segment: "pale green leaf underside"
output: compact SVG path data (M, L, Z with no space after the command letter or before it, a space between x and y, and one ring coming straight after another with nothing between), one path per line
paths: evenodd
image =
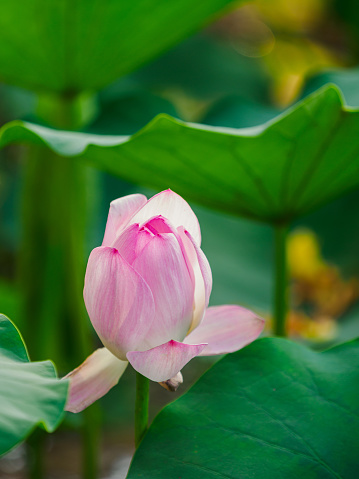
M257 341L243 350L225 357L203 376L189 392L163 410L154 421L134 457L128 478L157 479L176 477L187 479L207 478L256 479L351 479L357 476L359 439L359 340L344 344L323 353L314 352L298 344L282 339L263 339Z
M36 362L29 362L25 346L21 337L15 326L4 316L0 314L0 455L5 453L25 438L39 423L49 432L53 431L61 421L67 396L68 383L58 380L54 366L50 361Z
M66 0L57 1L41 0L2 0L0 20L0 79L27 88L69 92L98 89L137 68L192 33L215 14L230 5L239 4L231 0L209 0L198 2L190 0L78 0L74 1Z
M0 146L14 142L27 141L46 145L61 155L84 158L95 166L133 182L158 189L171 188L187 199L230 213L269 222L291 220L343 194L359 185L359 111L352 111L343 107L340 92L333 86L326 86L304 100L284 114L261 126L244 129L230 129L191 124L180 121L166 115L160 115L132 137L102 136L57 131L27 123L14 122L4 126L0 133Z

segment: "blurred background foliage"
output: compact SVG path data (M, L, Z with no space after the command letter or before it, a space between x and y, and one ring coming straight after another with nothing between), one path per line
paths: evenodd
M181 119L213 125L240 128L257 125L271 119L296 101L328 82L336 83L343 92L346 103L352 107L359 107L359 17L357 5L353 0L255 0L236 9L165 53L153 61L116 81L117 70L90 103L87 122L81 130L92 133L126 135L135 133L159 113L167 113ZM359 242L358 191L354 191L302 218L293 226L289 240L288 253L291 281L291 309L289 315L289 336L308 342L319 348L359 335L359 261L358 246ZM211 304L238 303L253 309L268 319L268 335L270 331L273 279L273 233L269 226L221 214L193 205L201 225L204 250L211 264L214 280ZM25 321L20 305L21 294L17 278L17 261L22 235L20 197L23 181L22 173L28 146L10 146L0 152L0 311L7 315L22 329ZM129 368L120 384L103 401L103 417L109 431L103 449L103 470L107 475L118 451L118 441L123 445L124 455L119 461L119 471L128 460L125 451L130 451L131 431L130 426L133 413L133 374ZM101 242L110 201L120 196L140 191L150 196L156 192L132 185L103 173L90 172L92 185L87 194L89 203L96 205L91 209L86 234L85 256ZM0 125L19 118L49 126L47 110L55 107L49 98L39 108L37 93L17 87L5 76L8 82L0 85ZM48 446L51 477L64 477L80 467L75 457L66 464L56 459L55 448L64 455L78 449L75 435L71 432L82 419L72 415L65 424L65 438L51 439ZM175 396L163 391L155 384L151 385L153 395L152 416L166 402L181 394L212 362L207 359L198 359L184 369L185 385ZM9 478L22 477L22 453L14 451L13 458L0 460L0 477ZM64 370L67 362L58 358L51 358L58 360ZM121 435L116 431L121 428L127 432ZM121 477L118 472L107 477Z

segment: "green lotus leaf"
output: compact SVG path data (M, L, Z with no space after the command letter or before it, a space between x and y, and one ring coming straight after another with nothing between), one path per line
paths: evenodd
M323 204L359 186L359 111L343 107L341 95L336 87L329 85L319 90L276 118L260 126L241 129L214 127L183 122L166 115L160 115L133 136L104 136L54 130L37 125L18 121L7 124L0 131L0 147L13 142L30 142L47 146L60 155L82 158L96 167L133 182L158 189L171 188L189 200L230 213L272 223L292 220Z
M50 361L30 362L24 343L18 331L11 321L3 315L0 315L0 447L0 455L6 452L26 438L37 425L41 425L47 432L53 432L62 420L67 396L68 381L60 381L57 377L54 366Z
M210 0L195 3L190 0L177 0L172 2L165 0L79 0L75 2L68 0L55 1L39 0L3 0L1 4L0 29L0 79L9 83L36 90L45 90L59 92L69 95L83 91L97 90L142 65L191 34L219 12L238 3L231 0Z
M227 478L236 479L283 479L304 477L308 479L351 479L357 476L357 453L359 446L359 340L346 343L327 351L319 353L287 340L266 338L257 341L239 352L226 356L215 365L183 396L165 408L155 419L135 455L127 478L158 479L168 477L191 479L202 477L209 479Z

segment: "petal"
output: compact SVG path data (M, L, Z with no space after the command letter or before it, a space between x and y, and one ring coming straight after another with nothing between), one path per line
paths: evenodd
M195 280L195 307L192 321L189 332L197 327L202 321L205 311L208 306L210 296L212 288L212 275L209 263L203 252L189 233L190 232L184 230L183 227L179 227L178 230L179 234L185 248L187 256L188 257L193 269Z
M147 198L141 194L133 194L115 200L111 202L102 246L111 246L116 237L127 225L131 217L147 202Z
M127 353L127 358L135 370L152 381L161 382L165 381L176 376L185 365L194 357L200 354L206 344L189 345L172 340L168 342L147 351L134 351Z
M118 383L119 379L128 365L128 361L122 361L117 358L105 348L98 349L92 354L77 368L68 374L64 379L70 379L69 395L65 409L71 412L76 413L81 411L103 396L114 386Z
M140 229L138 223L136 223L131 225L123 232L117 237L112 246L114 248L118 250L118 251L124 260L131 265L139 254L149 241L153 238L154 234L147 230L143 228Z
M143 227L146 228L154 234L169 233L177 234L176 228L170 223L168 219L160 215L157 215L145 223L144 223Z
M107 247L100 247L93 250L88 261L85 279L84 298L87 310L92 323L103 344L115 355L120 359L125 359L127 351L150 347L147 341L146 336L152 325L154 318L155 305L150 288L143 279L121 256L116 249Z
M116 249L120 254L122 258L126 260L127 263L132 264L136 256L136 247L137 239L139 231L139 225L136 223L131 225L115 239L111 246Z
M183 198L172 191L168 189L159 193L151 198L131 219L131 222L143 223L147 221L152 217L160 215L169 220L174 227L184 226L185 229L189 231L199 246L201 241L200 227L196 216L191 208Z
M172 233L176 238L179 244L186 263L186 264L194 288L195 280L193 269L181 236L178 230L183 227L176 229L169 221L169 220L160 215L150 219L148 222L143 225L143 227L153 234Z
M155 347L172 339L183 340L187 333L191 323L194 297L194 288L179 243L173 234L164 233L153 237L148 243L133 263L133 267L147 283L153 295L155 306L155 319L146 336L151 347Z
M248 310L239 306L231 305L212 307L207 309L202 323L184 339L186 344L195 344L199 342L207 342L208 346L202 351L201 356L207 356L230 353L239 350L256 339L262 331L264 326L264 320Z

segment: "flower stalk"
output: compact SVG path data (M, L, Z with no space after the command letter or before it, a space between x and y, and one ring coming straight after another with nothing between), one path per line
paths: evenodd
M136 391L135 414L135 445L136 449L137 449L147 430L148 426L148 420L149 398L149 379L137 372L136 375Z
M287 262L286 242L288 231L288 224L277 224L275 227L275 241L274 248L275 270L274 295L273 333L277 336L285 337L287 335L286 326L286 322L288 311L288 285Z

